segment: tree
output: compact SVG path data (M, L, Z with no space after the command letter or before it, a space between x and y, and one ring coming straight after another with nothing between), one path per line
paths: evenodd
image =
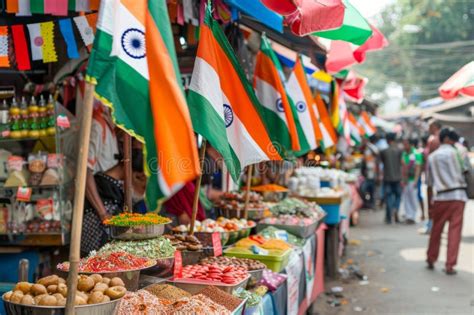
M370 79L367 87L368 95L378 93L381 101L387 100L387 96L383 92L388 83L395 82L403 87L405 97L409 103L416 103L422 100L438 96L437 88L452 74L464 65L474 59L474 1L468 0L396 0L393 4L386 7L380 15L376 24L389 40L390 46L381 51L369 53L365 63L356 67L357 71Z

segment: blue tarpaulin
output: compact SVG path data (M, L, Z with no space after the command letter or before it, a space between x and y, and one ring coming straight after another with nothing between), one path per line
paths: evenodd
M266 26L283 34L283 17L265 7L259 0L225 0L226 3L232 7L254 18ZM234 13L233 15L234 19L235 17Z

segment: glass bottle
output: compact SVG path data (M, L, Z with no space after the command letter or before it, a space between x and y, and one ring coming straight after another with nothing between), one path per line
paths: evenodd
M0 105L0 138L3 138L7 137L10 129L9 122L9 108L6 100L4 99L2 103Z
M21 137L25 138L28 137L29 125L29 116L28 105L25 97L22 97L20 105L20 117L21 115L20 122L20 127Z
M39 131L39 137L43 137L47 135L47 125L48 121L47 114L47 109L45 100L43 96L41 94L40 98L38 110L38 121L39 127L38 125Z
M10 137L13 138L17 139L22 137L22 132L21 130L22 126L22 122L20 113L20 109L16 100L16 98L13 98L9 112L10 128Z
M56 134L55 117L55 103L52 95L50 94L48 99L47 106L47 134L52 136Z
M28 136L32 138L37 138L40 136L39 127L40 129L39 122L39 108L36 102L36 100L33 95L31 99L30 105L28 107L29 123L29 127Z

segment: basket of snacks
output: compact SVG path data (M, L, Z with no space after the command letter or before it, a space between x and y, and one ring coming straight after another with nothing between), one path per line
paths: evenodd
M105 220L104 224L109 228L111 237L115 239L124 240L140 240L158 237L164 233L165 229L165 225L171 223L171 220L153 213L140 214L136 213L122 213Z

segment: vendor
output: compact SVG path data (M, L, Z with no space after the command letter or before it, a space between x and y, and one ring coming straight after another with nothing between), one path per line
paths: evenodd
M103 172L97 172L94 176L94 183L96 184L97 194L104 207L105 217L116 215L122 212L125 202L123 186L123 182L125 174L125 170L122 156L119 155L120 162L107 171ZM93 250L97 250L108 241L108 235L103 224L103 220L92 203L86 200L84 213L84 217L82 230L81 255L84 256ZM146 177L144 173L144 164L142 149L133 143L132 148L132 198L135 203L142 199L145 193L146 181Z
M191 220L194 196L196 187L194 182L190 181L184 185L182 189L180 190L164 203L164 209L167 217L170 217L173 221L173 225L179 225L183 224L185 225L190 224ZM198 207L196 218L199 222L206 218L204 209L200 201Z

